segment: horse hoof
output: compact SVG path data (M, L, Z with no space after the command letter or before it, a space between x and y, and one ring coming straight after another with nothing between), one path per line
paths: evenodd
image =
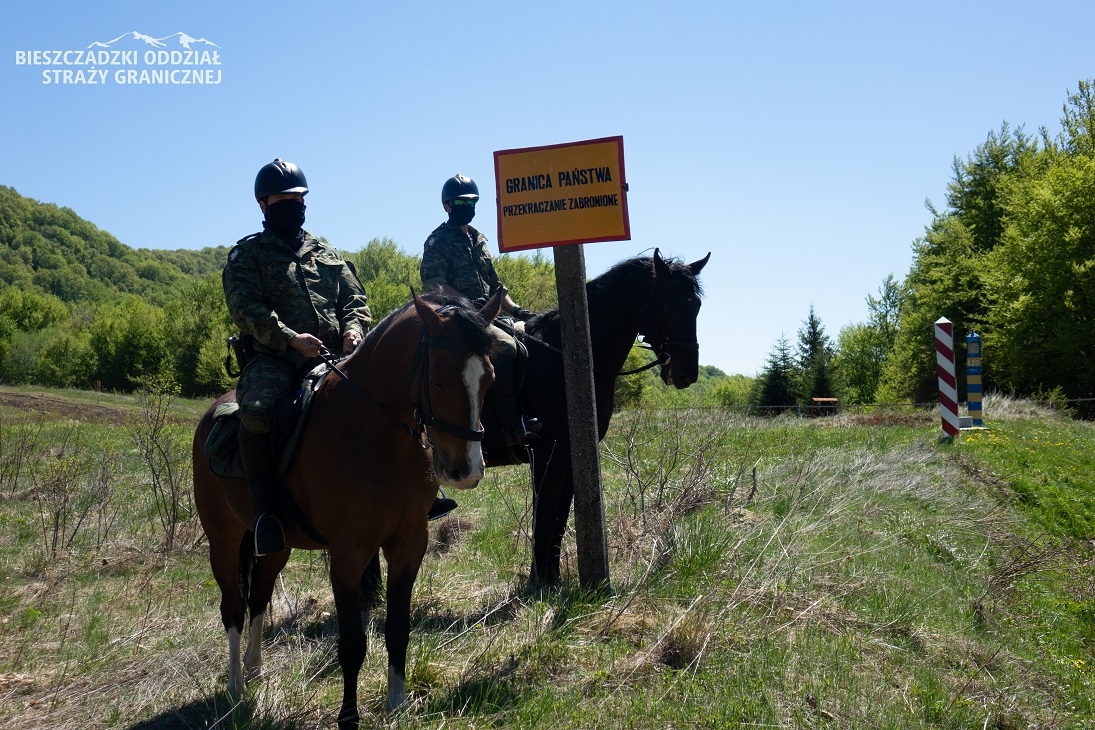
M388 675L388 688L386 704L386 708L389 713L397 712L404 708L407 704L407 699L406 682L402 673L389 666Z
M228 696L234 701L238 701L243 697L246 687L246 681L241 677L237 678L230 678L226 688Z

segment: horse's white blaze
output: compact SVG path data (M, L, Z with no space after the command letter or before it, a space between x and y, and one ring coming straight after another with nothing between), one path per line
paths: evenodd
M406 702L407 697L406 692L406 684L405 677L389 665L388 672L387 710L393 711L403 706Z
M264 612L252 617L248 630L248 641L246 653L244 657L244 666L246 670L246 676L248 680L253 679L259 675L262 666L261 641L264 618Z
M245 688L245 682L241 660L241 633L234 627L228 630L229 660L228 693L233 697L238 698L242 696Z
M469 421L468 428L474 431L478 429L481 416L479 408L479 397L480 385L485 372L485 364L482 358L471 356L466 361L462 375L469 403ZM483 478L485 465L482 449L482 441L468 440L467 445L466 457L469 471L467 482L471 482L469 486L473 486Z

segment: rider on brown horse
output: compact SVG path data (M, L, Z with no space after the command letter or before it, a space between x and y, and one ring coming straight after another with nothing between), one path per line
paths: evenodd
M338 252L303 229L307 181L299 166L277 158L259 170L253 191L265 218L263 231L240 240L229 254L222 276L228 310L244 337L250 338L253 355L240 377L235 393L240 411L239 447L254 510L255 555L260 556L285 550L282 526L270 509L276 471L269 432L277 398L298 383L304 371L325 347L336 354L350 352L360 343L372 320L363 286Z
M444 284L452 287L471 300L483 300L503 290L502 311L517 319L526 319L532 315L514 302L499 280L486 244L486 236L470 225L479 196L476 183L469 177L459 174L445 181L441 194L442 204L449 219L432 232L425 242L420 271L423 286L427 289ZM493 325L490 329L495 341L495 351L492 359L497 376L492 390L500 402L507 444L514 445L536 440L540 429L540 420L523 416L519 407L516 380L516 346L514 336Z

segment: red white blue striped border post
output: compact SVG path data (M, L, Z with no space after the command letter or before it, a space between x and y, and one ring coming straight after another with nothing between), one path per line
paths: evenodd
M949 437L955 437L959 432L959 428L953 335L953 324L944 317L936 321L934 325L941 422L944 434Z

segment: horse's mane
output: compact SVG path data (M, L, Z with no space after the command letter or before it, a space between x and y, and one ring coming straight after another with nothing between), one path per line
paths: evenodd
M460 339L468 344L475 355L486 355L491 349L491 337L488 331L488 324L469 300L455 293L434 289L420 295L426 301L439 307L451 306L450 321L455 323L459 331ZM412 298L400 307L392 311L365 336L366 344L371 340L382 336L401 316L414 307L414 302Z
M589 282L590 294L599 293L605 290L610 290L638 275L653 277L653 259L649 257L637 257L619 262ZM702 294L702 288L698 280L693 274L689 265L676 258L662 258L663 262L669 269L674 280L681 280L689 282L697 294Z

